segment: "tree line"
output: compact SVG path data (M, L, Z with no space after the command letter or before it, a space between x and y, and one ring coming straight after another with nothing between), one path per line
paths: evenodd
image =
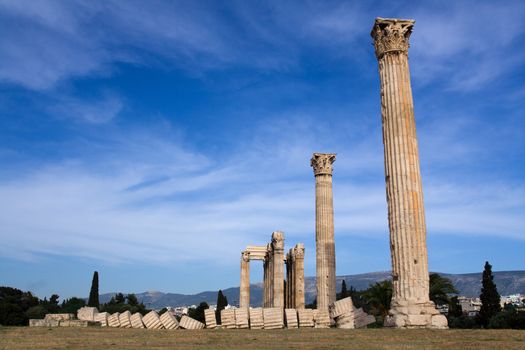
M18 289L9 287L0 287L0 325L10 326L27 325L29 319L40 319L49 313L76 313L79 308L86 306L97 307L100 312L112 313L129 311L133 313L139 312L144 315L149 311L142 302L139 302L135 294L116 293L109 302L101 304L99 300L98 279L98 272L94 271L88 302L83 299L74 297L63 301L59 304L59 296L55 293L48 298L40 299L29 292L24 292ZM482 285L480 297L481 303L481 310L475 318L464 314L457 295L457 291L450 280L437 274L429 274L429 298L438 306L448 305L448 312L447 317L450 328L504 328L525 329L525 311L508 304L501 308L500 297L493 279L492 266L486 261L482 277ZM341 290L337 295L337 299L351 297L355 307L363 309L376 317L375 327L382 327L385 318L388 314L392 296L392 282L388 280L375 283L365 290L359 292L351 286L347 288L347 282L343 280ZM197 307L188 309L188 316L202 322L205 322L204 311L210 307L206 302L201 302ZM220 289L217 296L216 318L218 323L221 323L220 312L229 304L226 297ZM307 308L316 308L316 300L307 306ZM164 308L160 313L167 312Z
M450 280L437 274L429 274L429 297L438 307L448 306L447 320L450 328L504 328L525 329L525 310L521 310L510 304L506 304L501 308L500 297L493 279L492 266L486 261L482 277L482 285L480 297L481 303L481 308L477 316L471 317L465 314L457 296L458 292ZM392 296L392 281L386 280L372 284L369 288L363 291L356 291L352 286L348 289L345 281L343 280L341 292L336 295L338 300L350 296L356 308L362 307L367 312L375 316L377 321L374 327L382 327L385 318L388 314ZM315 302L306 307L315 307Z

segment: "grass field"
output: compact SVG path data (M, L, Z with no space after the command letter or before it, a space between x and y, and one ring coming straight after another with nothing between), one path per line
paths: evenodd
M0 327L0 349L173 349L187 350L198 349L225 349L229 350L244 349L416 349L496 349L500 350L513 349L525 349L525 331L513 330L404 330L382 329L349 330L329 329L271 330L208 330L196 331L176 330L178 331L101 328L56 328Z

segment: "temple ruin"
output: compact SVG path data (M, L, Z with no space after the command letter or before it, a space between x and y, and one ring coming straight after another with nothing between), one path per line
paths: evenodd
M268 308L304 308L305 301L304 296L304 245L300 243L290 249L286 256L284 254L284 233L280 231L276 231L272 233L271 242L264 246L247 246L245 250L241 253L241 271L239 308L249 308L250 304L250 261L255 260L263 260L263 307ZM284 268L285 264L287 269L286 274L286 287L285 289Z

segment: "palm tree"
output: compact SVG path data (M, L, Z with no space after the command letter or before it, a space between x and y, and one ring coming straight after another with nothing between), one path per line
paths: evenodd
M376 315L380 316L384 319L388 314L390 307L392 296L392 283L389 279L384 281L375 283L368 288L363 294L367 304L371 307L371 312Z
M432 273L429 277L429 298L437 305L443 305L449 303L449 294L457 294L458 292L454 286L450 279L443 277L436 273Z

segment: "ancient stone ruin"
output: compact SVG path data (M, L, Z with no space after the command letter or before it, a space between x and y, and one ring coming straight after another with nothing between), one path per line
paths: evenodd
M335 251L333 209L332 174L333 170L332 165L336 158L336 154L330 154L314 153L311 160L311 166L313 167L315 178L316 238L316 272L317 294L317 308L328 310L328 306L336 300L336 274Z
M409 38L415 21L410 20L376 18L371 34L374 41L375 53L378 60L381 89L381 103L385 174L392 262L393 293L391 309L384 325L402 328L447 328L447 319L437 311L433 302L429 301L429 280L425 217L412 94L408 61Z
M316 269L317 309L305 309L304 264L305 247L301 242L284 254L284 232L276 231L272 233L271 242L264 246L247 246L241 255L240 292L239 307L221 310L221 325L217 324L215 310L205 310L205 324L184 315L179 321L168 311L159 316L154 310L144 316L127 312L110 314L87 307L79 309L77 316L70 314L46 315L44 320L30 320L30 325L50 327L66 326L85 327L94 325L106 327L164 329L248 329L317 328L328 328L333 326L344 329L362 328L376 321L374 317L354 307L351 297L336 301L336 272L333 209L332 174L336 155L332 153L314 153L310 161L315 175L316 243ZM385 321L385 326L403 328L447 328L447 319L437 311L433 302L429 300L429 281L425 218L422 187L408 59L409 40L414 24L413 20L376 18L371 34L379 67L381 94L381 107L386 189L392 267L393 293L389 315ZM252 260L263 260L263 308L250 308L250 264Z
M247 246L245 250L241 253L241 271L239 308L248 308L250 305L250 267L249 262L252 260L262 260L264 272L263 289L263 306L269 308L274 307L285 308L303 308L305 303L304 288L304 245L301 243L290 249L285 258L284 255L284 233L280 231L275 231L272 234L270 243L265 246ZM284 270L285 263L287 268L287 282L285 289Z

